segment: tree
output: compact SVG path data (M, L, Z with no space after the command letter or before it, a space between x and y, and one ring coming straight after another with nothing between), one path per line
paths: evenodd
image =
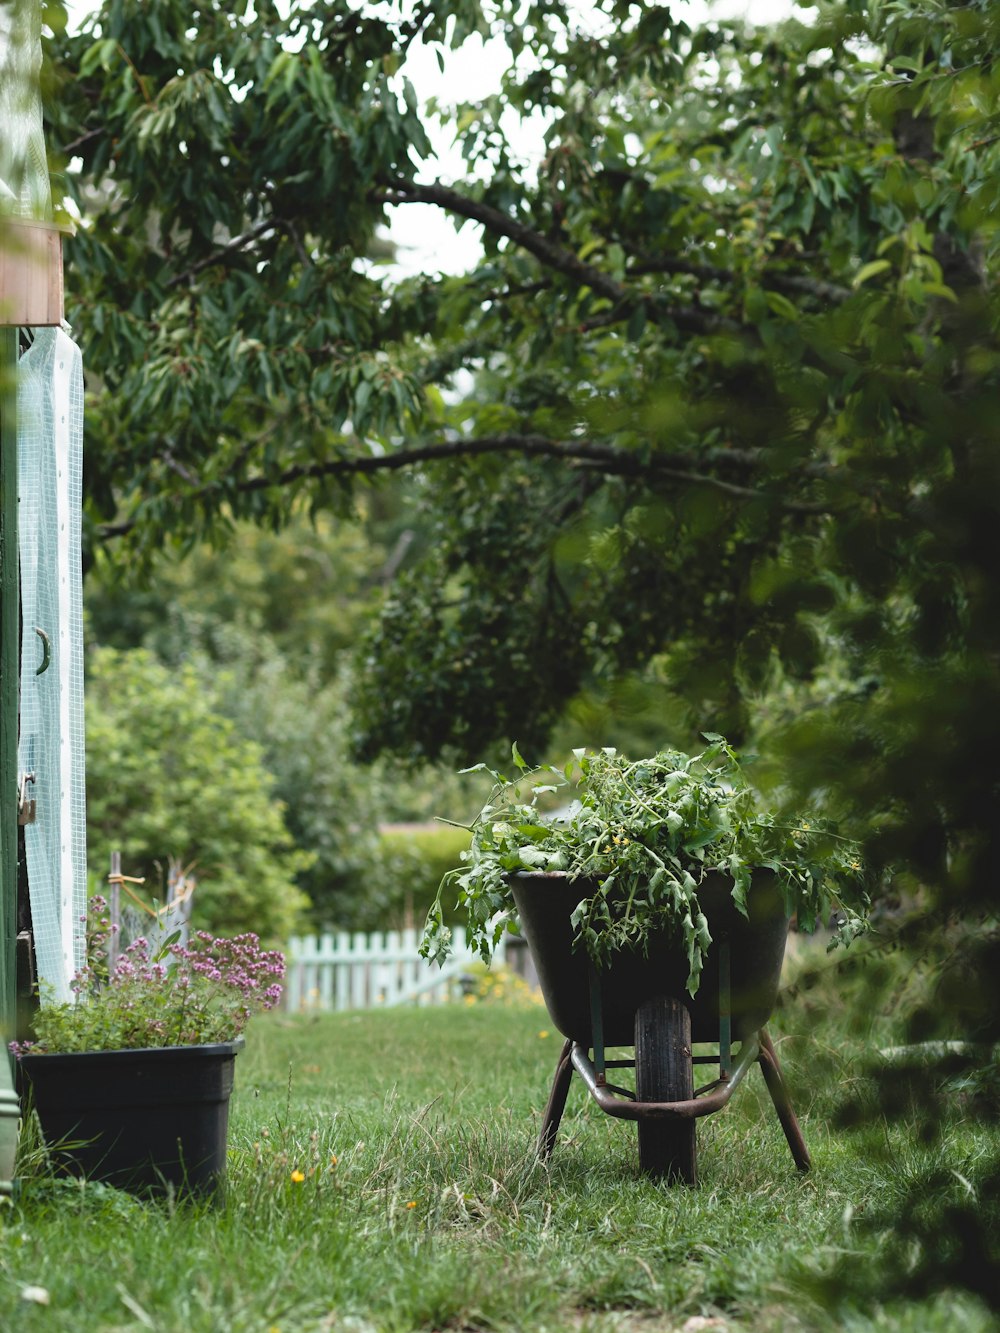
M302 919L308 902L294 881L311 859L293 846L258 745L236 733L235 725L215 710L192 666L169 670L142 650L125 653L102 648L91 654L87 682L88 859L95 875L105 875L111 851L120 850L126 874L146 877L145 896L165 902L168 862L173 859L190 868L197 881L193 918L197 926L230 933L253 930L267 940L282 944Z
M745 733L750 699L776 675L809 683L832 652L841 675L834 693L771 738L784 778L853 814L875 860L892 860L922 886L931 910L996 913L1000 624L996 223L1000 170L1000 10L988 0L823 4L816 20L758 32L719 22L692 32L667 7L602 0L584 14L559 0L354 7L345 3L200 5L196 25L182 0L109 0L91 33L51 41L51 141L76 168L65 178L87 220L72 248L71 281L91 371L90 535L134 556L224 530L235 514L279 524L300 500L345 515L354 489L406 469L437 536L425 555L405 567L362 657L361 749L472 758L501 739L538 747L571 698L629 672L655 672L687 709L686 727ZM405 74L416 46L456 47L478 32L506 42L513 61L499 91L450 113L470 171L459 183L431 178L424 118ZM391 207L428 204L483 229L484 261L462 278L421 277L392 289L359 260ZM534 116L545 124L541 161L520 161L503 127ZM996 1040L997 1007L988 984L971 1025Z
M314 505L345 505L351 481L444 458L428 489L463 486L459 505L446 496L439 549L414 576L443 618L474 620L468 646L489 642L498 623L518 646L558 649L559 669L528 711L554 706L607 659L615 669L686 641L728 650L751 675L765 671L774 644L786 662L807 673L816 653L801 612L831 605L829 531L835 526L849 576L878 583L887 525L896 546L914 537L913 472L933 480L947 463L937 451L902 450L951 392L953 338L940 342L942 314L974 335L933 251L946 243L964 295L995 189L989 115L975 113L979 54L996 34L987 7L941 29L930 64L909 32L924 10L867 22L859 6L831 9L829 23L758 36L715 25L693 35L665 9L595 8L610 24L601 36L576 28L559 5L514 10L426 6L386 19L338 4L204 8L195 28L183 3L121 3L99 17L99 33L61 42L53 140L84 163L68 180L88 215L73 248L73 272L95 385L91 416L103 445L90 467L91 514L144 550L226 524L234 512L279 522L303 489ZM413 165L428 144L403 70L415 42L456 44L487 27L505 37L516 61L499 95L458 111L459 139L485 182L421 184ZM389 203L427 202L485 226L486 260L466 279L416 281L393 294L355 264ZM519 165L494 125L505 114L540 107L551 117L541 169ZM913 155L922 118L908 108L929 95L946 104L934 118L945 152ZM534 634L504 620L511 597L534 610ZM476 376L473 394L448 392L461 368ZM883 68L855 52L859 39L877 41ZM491 598L481 625L461 598L482 606L485 570ZM817 576L787 580L774 562Z
M463 784L447 771L400 772L392 760L361 766L352 757L351 679L345 663L398 552L421 540L390 509L364 526L294 519L277 534L244 523L235 525L225 553L198 547L183 561L160 566L155 582L139 587L106 559L97 560L86 581L87 643L123 650L142 646L242 735L253 737L292 842L310 858L296 873L296 884L309 898L309 918L315 926L369 931L423 917L446 865L414 852L413 840L383 836L383 824L426 819L458 801ZM94 762L104 771L104 733L92 729L91 742L101 749ZM389 537L388 546L373 538L373 528ZM433 844L439 839L428 830L419 841Z
M281 524L305 495L313 508L349 512L354 487L406 468L434 538L404 570L363 653L358 702L362 751L474 759L490 743L515 737L534 749L580 689L655 664L698 728L707 721L740 739L747 696L780 671L808 680L824 654L816 616L849 664L844 708L860 695L860 737L838 717L833 763L808 780L851 797L857 765L901 816L882 827L924 877L939 878L957 836L974 884L984 799L951 798L968 758L951 736L994 739L983 707L972 727L968 700L989 698L994 649L996 317L992 288L999 150L995 90L1000 20L990 4L919 0L888 7L830 5L819 22L758 33L716 23L692 33L666 9L605 2L578 20L562 4L356 8L340 3L201 7L196 26L181 0L113 0L88 34L52 39L51 139L74 164L65 181L85 214L70 265L91 376L89 506L92 539L114 539L129 557L225 532L235 515ZM487 31L508 43L512 62L499 92L453 113L471 175L459 186L420 177L429 144L405 65L416 44L445 48ZM386 286L361 256L392 204L428 203L484 228L485 259L472 274ZM939 672L957 712L940 730L952 761L944 783L906 740L930 695L942 709ZM546 116L545 155L537 166L518 161L498 125L538 110Z
M371 619L394 561L393 547L408 547L413 535L393 519L388 532L390 548L361 516L349 526L322 516L293 515L278 533L246 523L234 524L223 552L199 544L180 561L160 561L155 580L136 581L107 549L96 549L85 587L88 640L122 649L143 644L169 665L178 664L199 652L224 667L231 663L234 649L251 657L274 649L307 670L335 674ZM227 629L236 627L243 639L236 645L227 639Z
M749 696L779 670L808 680L823 656L817 614L849 663L844 708L861 693L862 739L837 719L842 795L852 794L857 766L903 812L894 855L919 821L918 873L938 879L956 835L966 850L985 810L932 779L915 822L906 816L929 774L904 739L913 722L897 710L940 671L956 710L991 688L995 539L996 314L991 286L998 173L994 6L921 0L884 8L833 4L812 27L791 21L772 33L714 24L692 33L665 8L603 3L579 20L560 4L357 9L341 3L201 7L197 26L181 0L114 0L85 35L52 40L52 141L77 165L65 178L85 214L70 264L91 375L89 505L93 540L113 538L131 557L227 530L235 515L280 524L300 502L346 514L356 486L408 469L434 538L404 569L363 652L358 701L362 752L474 759L491 743L516 738L535 750L575 694L652 663L687 706L690 729L709 723L741 739ZM405 63L417 43L443 48L485 31L507 42L513 62L498 93L454 112L471 175L459 186L420 177L429 146ZM392 204L428 203L484 228L485 259L472 274L387 286L358 261ZM545 155L537 166L519 162L498 125L538 110L546 116ZM993 738L983 707L943 724L940 734ZM808 779L828 789L838 776L831 763Z

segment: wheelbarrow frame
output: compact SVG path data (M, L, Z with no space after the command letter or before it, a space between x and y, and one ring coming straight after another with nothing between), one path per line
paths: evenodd
M649 1173L696 1184L695 1120L723 1109L752 1066L758 1064L796 1166L806 1172L812 1164L766 1023L775 1002L788 925L780 892L770 871L755 878L751 892L749 921L736 911L728 881L719 875L708 880L700 897L716 935L704 968L711 987L679 1000L688 963L671 938L654 937L645 956L628 953L604 973L572 947L571 909L597 886L550 872L512 875L511 885L550 1016L565 1037L536 1143L539 1157L547 1160L552 1155L574 1070L602 1111L615 1118L638 1122L641 1167ZM682 1082L688 1079L692 1094L672 1101L642 1098L641 1049L666 1041L672 1043ZM637 1093L609 1084L607 1070L636 1064ZM694 1091L693 1065L718 1064L718 1077ZM607 1059L607 1046L635 1046L636 1060ZM716 1054L694 1054L692 1036L699 1045L717 1046ZM759 963L745 955L757 951Z

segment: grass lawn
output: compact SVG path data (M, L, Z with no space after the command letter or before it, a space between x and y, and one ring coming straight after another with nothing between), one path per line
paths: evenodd
M257 1331L568 1330L580 1333L829 1329L972 1333L998 1326L973 1298L945 1290L908 1298L886 1296L884 1274L901 1249L881 1218L925 1168L938 1167L936 1189L964 1198L976 1188L977 1163L996 1148L997 1134L956 1101L937 1135L922 1134L918 1123L869 1121L854 1130L833 1129L839 1103L861 1083L858 1056L883 1031L874 1015L825 1015L815 999L784 1009L771 1025L815 1164L809 1176L797 1174L756 1069L721 1113L699 1123L699 1188L667 1187L639 1176L634 1127L602 1115L575 1078L554 1158L544 1167L533 1158L534 1137L561 1041L541 1007L484 1003L323 1017L269 1015L258 1020L237 1063L226 1204L220 1209L149 1204L100 1186L50 1179L28 1155L20 1197L0 1224L0 1328L7 1330Z

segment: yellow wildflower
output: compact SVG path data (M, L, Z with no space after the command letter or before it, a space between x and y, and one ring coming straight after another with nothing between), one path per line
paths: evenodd
M302 1183L305 1179L304 1173L297 1169L292 1171L290 1178L292 1183L297 1184Z

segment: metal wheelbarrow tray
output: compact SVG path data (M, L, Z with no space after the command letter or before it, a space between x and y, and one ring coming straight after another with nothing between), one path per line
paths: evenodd
M574 949L571 915L577 904L596 890L595 882L555 872L529 872L511 875L512 892L551 1020L565 1038L537 1142L540 1157L551 1156L574 1069L607 1115L637 1121L641 1170L693 1185L697 1178L695 1120L723 1108L753 1063L758 1063L797 1168L808 1171L811 1162L765 1025L776 1001L788 927L782 896L771 871L757 872L748 896L749 920L732 903L731 882L721 874L708 876L698 892L713 938L695 998L686 994L688 963L684 950L664 934L651 937L647 952L621 951L609 966L598 971L583 949ZM607 1070L634 1065L636 1092L608 1083ZM694 1063L717 1064L718 1077L695 1091L693 1073ZM607 1047L634 1046L634 1060L607 1059ZM693 1045L714 1045L715 1054L693 1054Z

